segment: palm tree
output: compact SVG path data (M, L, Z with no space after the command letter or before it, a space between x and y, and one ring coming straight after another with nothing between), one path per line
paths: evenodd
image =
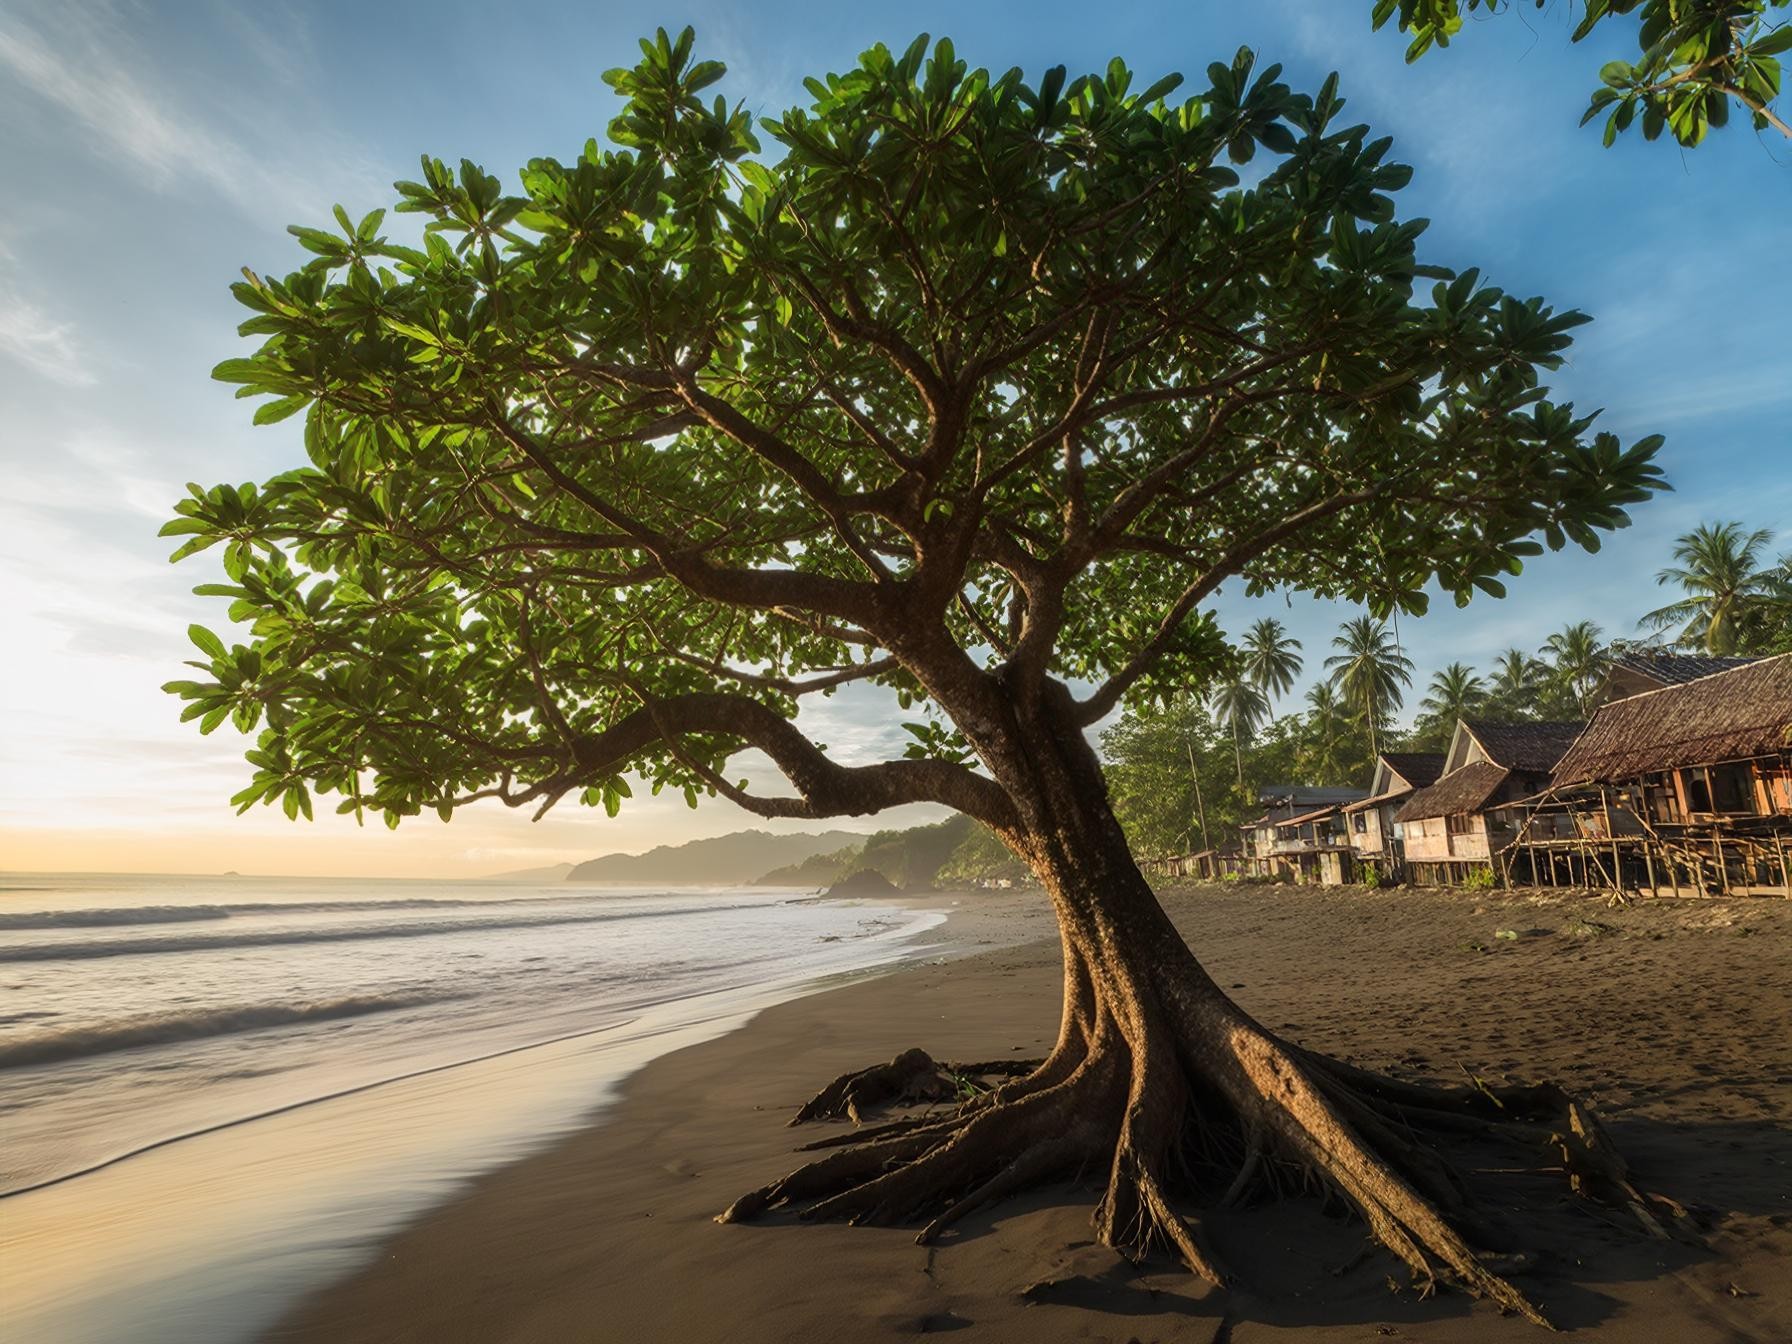
M1307 734L1305 767L1316 783L1325 784L1344 777L1349 764L1345 748L1348 711L1330 682L1320 681L1308 690Z
M1502 713L1511 716L1525 716L1530 713L1533 700L1548 672L1546 665L1535 656L1513 646L1500 654L1494 664L1488 700L1497 705Z
M1484 703L1488 690L1481 677L1463 662L1453 662L1436 673L1430 681L1426 697L1420 703L1420 708L1429 715L1446 722L1468 717Z
M1261 690L1278 699L1291 689L1303 666L1300 641L1289 636L1284 626L1276 619L1266 618L1253 623L1244 640L1242 646L1244 672Z
M1381 723L1403 704L1402 687L1410 686L1413 665L1388 633L1384 624L1364 615L1346 622L1331 643L1341 652L1327 659L1325 665L1332 672L1332 681L1347 702L1360 712L1367 724L1371 758L1378 756L1378 731Z
M1269 700L1264 691L1242 673L1233 673L1214 685L1209 694L1210 703L1218 719L1229 728L1234 742L1239 787L1241 799L1246 791L1242 761L1242 741L1252 735L1269 713Z
M1777 616L1782 621L1792 599L1784 578L1784 563L1775 568L1763 568L1761 558L1773 535L1766 528L1745 532L1740 522L1705 523L1678 538L1672 554L1676 562L1656 575L1658 585L1678 585L1687 596L1643 616L1641 624L1656 630L1679 626L1676 642L1717 655L1749 651Z
M1583 719L1589 712L1591 698L1609 661L1603 646L1600 627L1593 621L1581 621L1569 625L1546 640L1542 649L1551 657L1553 677L1571 695Z

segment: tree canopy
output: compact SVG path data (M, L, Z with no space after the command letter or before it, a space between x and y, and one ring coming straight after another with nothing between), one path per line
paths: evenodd
M1584 316L1425 263L1393 198L1410 177L1384 140L1345 119L1336 76L1301 94L1243 49L1190 97L1174 75L1141 89L1120 60L1091 75L972 70L947 40L868 50L853 69L804 82L812 102L758 123L712 90L725 73L685 33L644 41L639 65L604 76L624 106L576 160L532 159L511 190L480 166L427 157L395 207L423 224L421 237L391 237L383 211L291 231L310 259L283 278L246 270L234 290L256 348L217 367L265 424L302 414L307 463L262 485L193 486L166 532L184 538L175 558L220 547L226 582L204 584L250 632L242 644L195 626L199 676L170 685L202 727L259 731L239 806L276 802L308 816L317 790L388 821L486 798L543 809L568 794L616 810L632 773L690 796L719 793L760 814L817 818L932 800L1001 826L1011 817L1001 787L965 762L987 743L995 697L1070 686L1079 725L1216 668L1227 652L1202 603L1233 578L1255 593L1286 587L1417 613L1431 579L1460 600L1502 588L1543 545L1588 547L1661 485L1655 436L1626 447L1545 388ZM842 765L792 723L800 701L856 679L941 714L916 721L907 759ZM796 794L751 792L727 764L746 747L764 750Z
M1635 61L1614 60L1604 65L1581 124L1602 118L1602 138L1607 147L1635 124L1651 142L1667 131L1683 147L1697 147L1711 130L1726 126L1734 103L1757 131L1771 128L1792 139L1792 128L1774 108L1782 87L1781 54L1792 48L1792 25L1775 21L1771 11L1784 9L1792 0L1585 0L1571 39L1577 43L1625 18L1634 20L1639 55ZM1414 61L1433 47L1446 48L1463 27L1465 17L1512 8L1515 0L1375 0L1371 18L1377 30L1396 17L1399 30L1412 35L1406 60ZM1534 8L1545 9L1552 0L1533 0Z

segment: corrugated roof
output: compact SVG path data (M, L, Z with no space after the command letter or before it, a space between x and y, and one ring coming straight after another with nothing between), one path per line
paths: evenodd
M1396 821L1403 822L1472 812L1481 809L1512 773L1508 768L1478 760L1444 776L1432 785L1413 794L1395 816Z
M1538 773L1550 772L1586 726L1579 722L1544 722L1498 723L1479 721L1465 721L1465 726L1480 744L1494 763L1507 769Z
M1405 780L1414 789L1425 788L1442 776L1446 758L1444 753L1398 752L1385 752L1380 755L1393 773Z
M1650 678L1665 686L1682 684L1759 661L1753 657L1717 657L1662 650L1629 650L1612 656L1610 663L1615 668L1622 668Z
M1755 661L1693 681L1607 703L1597 710L1591 724L1558 765L1558 783L1595 781L1616 782L1655 771L1792 750L1792 654Z

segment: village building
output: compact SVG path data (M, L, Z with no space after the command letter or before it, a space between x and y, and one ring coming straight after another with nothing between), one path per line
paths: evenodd
M1395 812L1407 880L1421 884L1462 882L1476 872L1496 874L1496 857L1516 838L1525 813L1519 805L1548 786L1556 765L1584 727L1579 723L1494 723L1464 720L1457 725L1438 780L1414 792Z
M1513 880L1545 884L1605 886L1620 892L1684 895L1790 895L1792 885L1792 654L1743 662L1698 678L1609 701L1598 708L1586 730L1558 763L1553 785L1530 803L1508 860Z
M1395 814L1412 794L1433 784L1443 773L1446 758L1444 753L1384 752L1377 759L1368 797L1342 807L1357 881L1371 871L1381 883L1402 881L1405 865L1403 844Z
M1694 681L1758 661L1755 657L1738 656L1720 657L1649 648L1635 648L1615 652L1610 656L1605 677L1595 703L1603 703Z
M1260 790L1259 801L1266 809L1261 816L1241 825L1245 872L1257 877L1320 881L1326 868L1343 874L1349 848L1340 814L1343 807L1366 797L1364 789L1275 785ZM1335 881L1353 880L1341 874Z

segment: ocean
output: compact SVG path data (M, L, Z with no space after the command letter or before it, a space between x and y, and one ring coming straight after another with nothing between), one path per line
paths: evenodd
M20 1344L232 1344L257 1337L300 1295L351 1269L385 1236L477 1175L587 1123L627 1074L657 1054L727 1031L763 1006L897 960L927 955L940 914L770 889L643 890L502 882L0 874L0 1265L0 1319Z

